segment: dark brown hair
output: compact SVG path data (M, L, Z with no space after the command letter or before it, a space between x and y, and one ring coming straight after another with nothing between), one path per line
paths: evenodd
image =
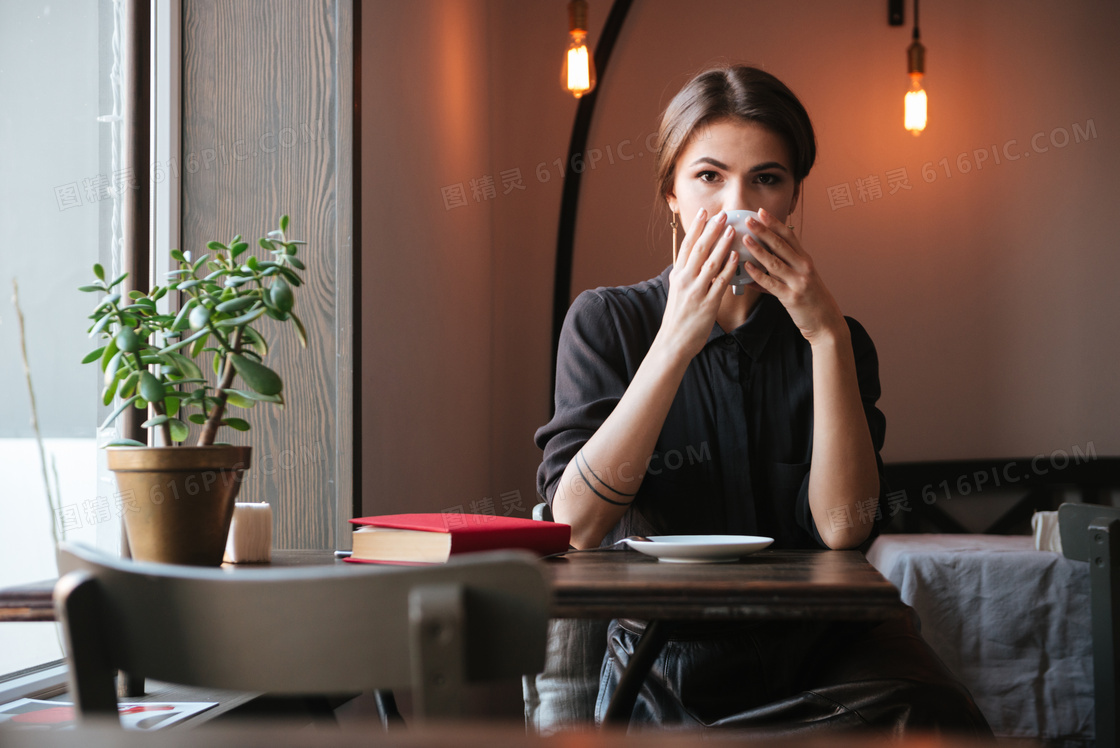
M774 76L757 68L739 65L709 69L694 77L673 99L663 114L658 136L656 171L659 196L665 198L672 192L677 158L699 128L719 120L736 119L762 125L783 139L789 151L793 178L798 185L808 174L815 160L816 150L815 136L806 110L789 88Z

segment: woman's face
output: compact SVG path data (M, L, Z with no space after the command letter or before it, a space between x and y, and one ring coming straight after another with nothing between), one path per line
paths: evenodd
M759 124L739 120L725 119L703 125L695 131L691 140L677 159L672 191L667 197L670 209L680 214L683 225L690 225L698 210L705 208L711 217L721 210L758 210L762 208L784 221L791 214L799 196L799 185L794 181L789 150L782 138Z

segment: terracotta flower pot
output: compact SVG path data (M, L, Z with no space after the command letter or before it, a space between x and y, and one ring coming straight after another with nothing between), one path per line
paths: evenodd
M204 566L221 565L236 498L243 477L250 464L251 448L238 446L183 447L112 447L107 449L108 466L116 475L131 554L137 560Z

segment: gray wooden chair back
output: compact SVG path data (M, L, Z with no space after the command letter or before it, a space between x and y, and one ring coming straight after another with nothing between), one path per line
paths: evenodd
M1067 503L1059 506L1059 527L1064 557L1089 563L1094 679L1095 741L1097 746L1116 746L1120 737L1117 721L1120 714L1120 691L1117 684L1117 658L1120 654L1120 575L1120 507Z
M471 554L431 567L357 565L229 570L143 563L113 558L63 543L59 555L61 577L54 591L56 610L66 635L71 691L80 715L117 715L114 677L118 669L135 676L191 686L292 695L333 694L412 687L417 719L461 718L463 683L539 672L543 667L549 599L547 585L537 559L522 551Z

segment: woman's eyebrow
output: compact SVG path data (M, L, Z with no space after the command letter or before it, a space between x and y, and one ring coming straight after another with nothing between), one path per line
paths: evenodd
M759 164L749 169L749 173L755 173L770 169L777 169L788 173L788 169L779 162L770 161ZM724 170L729 170L728 166L716 159L707 156L703 156L693 161L690 165L690 168L703 163L711 165Z
M697 159L690 164L690 166L694 166L698 164L705 163L709 164L721 169L726 170L728 169L727 165L711 157L704 156Z
M769 169L778 169L788 173L788 169L780 163L771 161L760 164L753 167L749 170L750 174Z

